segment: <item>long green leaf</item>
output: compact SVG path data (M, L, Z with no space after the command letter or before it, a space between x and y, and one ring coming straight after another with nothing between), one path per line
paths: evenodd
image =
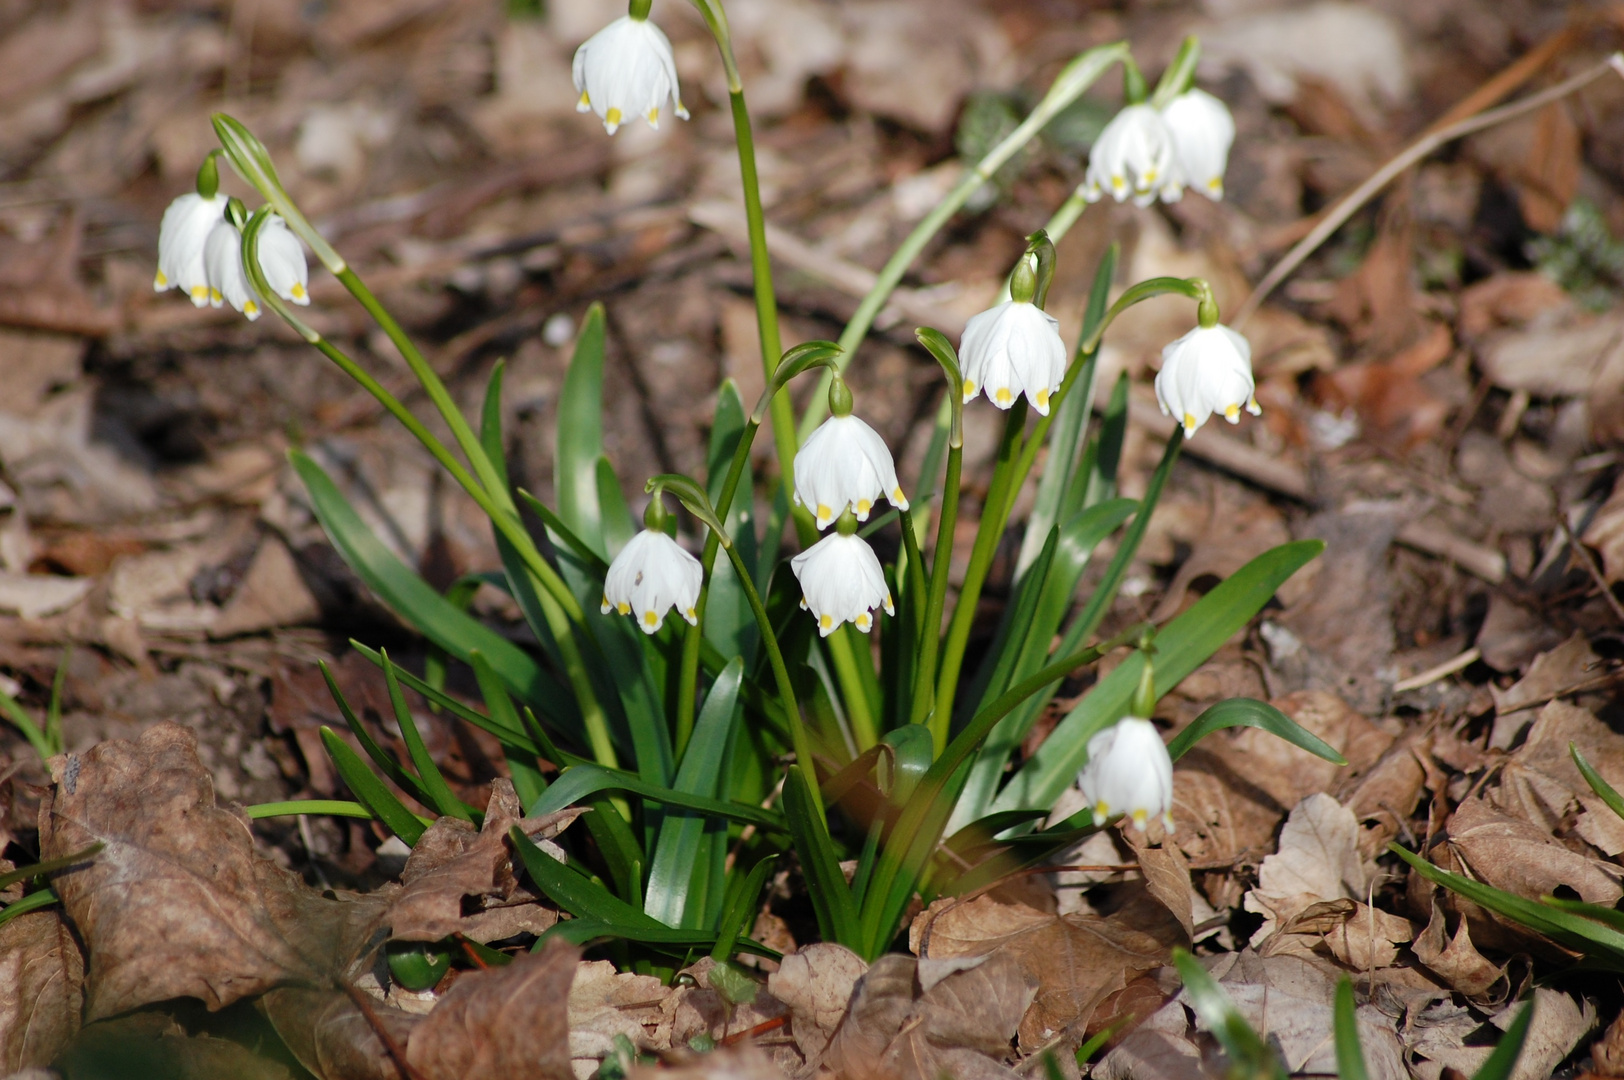
M1186 950L1175 948L1173 954L1174 962L1184 983L1185 992L1200 1019L1222 1046L1236 1074L1258 1080L1271 1077L1275 1080L1287 1080L1288 1074L1282 1062L1245 1019L1211 975Z
M538 948L551 938L559 938L583 946L606 940L626 940L682 952L711 947L715 937L711 931L694 929L633 927L590 918L579 918L559 922L549 929L536 944ZM747 937L735 938L733 951L746 952L776 961L781 960L782 954Z
M512 691L523 700L535 703L546 713L556 716L557 703L569 699L563 688L518 647L452 605L396 557L365 524L317 462L295 450L289 457L310 495L313 509L335 547L368 587L425 636L452 655L464 660L473 648L484 653Z
M395 667L388 657L387 651L381 650L387 690L392 710L403 739L431 805L439 814L472 822L474 817L469 808L454 794L426 746L402 691Z
M1353 985L1351 980L1345 976L1339 981L1335 994L1333 1021L1335 1050L1338 1072L1338 1080L1368 1080L1368 1073L1359 1038Z
M669 926L695 925L683 920L690 907L690 889L699 874L708 878L708 860L701 857L701 842L706 836L706 818L693 813L666 814L652 856L644 904L645 913ZM715 798L722 775L722 767L738 715L738 699L743 676L743 659L736 656L712 686L697 717L694 730L672 786L675 791L704 798Z
M419 694L432 704L493 735L507 747L523 750L532 754L544 753L544 748L527 728L512 729L507 727L497 718L481 713L404 670L396 668L397 677L404 686ZM352 638L349 645L366 659L382 670L382 657L381 653ZM549 755L547 759L562 766L587 759L565 754L561 755L562 760ZM479 653L487 668L493 671L488 660ZM472 667L475 649L470 651L469 662Z
M477 649L470 654L470 660L489 716L504 729L522 728L524 724L500 678ZM537 752L504 744L503 750L521 806L529 806L546 790L547 783L537 766Z
M560 541L596 575L604 576L608 569L608 562L570 529L558 515L527 490L520 489L517 493L520 503L540 518L556 541Z
M510 838L530 878L540 891L560 907L578 918L588 918L634 929L662 931L668 929L636 908L615 896L601 885L555 859L530 840L516 824L510 830Z
M51 888L43 888L27 895L0 910L0 926L13 919L29 912L42 909L58 902L58 897Z
M688 810L784 832L787 826L781 815L749 805L683 794L670 788L650 784L633 774L588 763L573 766L565 771L552 784L530 811L534 815L551 813L583 801L589 796L606 791L625 791L675 808Z
M329 728L323 726L320 731L324 745L340 776L362 804L366 807L392 831L410 846L415 845L426 829L426 825L403 804L367 767L360 757Z
M1156 693L1163 696L1198 667L1258 613L1284 581L1323 550L1323 541L1307 540L1284 544L1255 558L1157 633ZM1135 652L1088 692L998 795L989 809L996 811L1052 805L1061 792L1070 785L1086 759L1087 740L1097 731L1123 717L1138 681L1144 657Z
M1473 1076L1472 1080L1510 1080L1515 1071L1515 1067L1525 1043L1533 1018L1535 1003L1531 997L1525 1006L1508 1028L1490 1056Z
M25 737L42 763L48 760L55 752L45 734L15 699L0 690L0 709Z
M1222 701L1210 707L1169 742L1168 751L1171 758L1176 762L1203 738L1217 730L1242 726L1261 729L1340 767L1347 764L1346 759L1331 746L1271 705L1254 699L1235 698Z
M860 926L854 898L841 870L822 816L819 812L801 765L789 769L784 783L783 798L785 812L823 939L860 950Z
M356 802L337 800L294 800L248 805L244 809L245 814L252 820L283 816L309 815L346 817L371 820L376 816L365 806Z
M318 661L318 667L335 702L346 724L365 752L386 776L411 797L422 805L429 806L434 804L416 776L406 771L374 740L354 712L325 661Z
M602 305L594 302L583 321L558 402L554 479L559 517L601 558L608 558L603 539L597 480L597 462L602 453L603 373L605 346L605 313Z
M746 922L755 910L762 889L776 861L776 855L767 855L758 861L724 911L718 924L718 932L711 956L719 962L729 959L742 938Z
M41 876L61 871L89 859L105 848L105 842L97 841L76 852L69 855L21 867L0 875L0 891L17 883Z
M1570 741L1570 754L1583 777L1598 797L1617 815L1624 819L1624 798L1590 764L1574 743Z

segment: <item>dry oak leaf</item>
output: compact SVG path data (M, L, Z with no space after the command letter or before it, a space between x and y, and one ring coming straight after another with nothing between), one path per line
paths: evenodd
M1559 645L1534 657L1525 675L1505 691L1500 690L1490 683L1489 689L1495 705L1496 716L1489 743L1492 749L1509 749L1525 728L1536 719L1541 708L1558 697L1567 696L1605 672L1602 661L1593 651L1583 631L1577 631Z
M1446 981L1451 987L1480 1007L1500 1006L1511 988L1510 981L1503 979L1506 965L1495 965L1481 955L1471 941L1466 918L1460 919L1455 933L1452 937L1447 934L1446 913L1434 897L1429 923L1411 947L1420 962Z
M68 1048L56 1066L70 1077L134 1077L150 1080L292 1080L287 1065L260 1056L238 1042L205 1034L192 1036L172 1018L157 1012L143 1011L87 1026ZM43 1070L22 1073L10 1080L43 1080L60 1074Z
M197 758L195 734L168 721L146 730L137 742L111 739L85 752L51 759L54 799L40 808L41 858L59 858L99 841L106 846L87 867L57 876L54 886L90 957L86 1019L92 1020L174 997L197 997L213 1010L287 982L325 981L355 957L382 908L379 900L332 900L315 893L295 875L256 854L246 818L216 806L212 780Z
M691 1061L674 1065L636 1066L627 1075L629 1080L783 1080L785 1074L760 1048L750 1043L740 1043L697 1056Z
M1172 946L1181 942L1183 930L1170 914L1163 919L1162 933L1148 933L1117 918L1080 913L1053 915L1022 904L1005 904L985 896L961 903L951 898L935 901L910 927L910 946L923 957L945 959L1001 953L1011 956L1037 985L1036 996L1019 1026L1020 1044L1025 1051L1043 1045L1064 1029L1085 1027L1097 1006L1137 975L1169 963Z
M436 941L457 932L483 943L502 939L522 931L541 933L557 920L556 912L533 904L514 873L509 829L517 823L538 844L553 838L585 810L573 807L541 818L522 818L520 803L509 779L495 779L482 826L477 832L470 823L447 816L439 817L424 833L407 860L401 876L403 888L392 897L389 916L391 938L412 941ZM467 900L471 898L478 904L470 913Z
M292 1054L319 1080L406 1080L395 1053L404 1047L421 1018L359 994L354 998L341 991L326 988L284 987L271 990L260 998L258 1004ZM383 1040L385 1035L394 1045L394 1050ZM357 1002L366 1000L365 1011Z
M791 1032L806 1063L804 1072L809 1073L820 1063L834 1033L844 1015L855 985L868 969L868 964L848 948L834 943L815 943L784 956L779 969L768 976L767 990L791 1010Z
M577 947L555 939L543 951L522 953L506 965L459 976L430 1013L412 1030L407 1047L407 1061L430 1080L574 1080L570 1054L568 1011L558 1005L567 1000L581 951Z
M48 1066L79 1030L84 994L84 959L70 931L56 911L39 911L18 916L0 927L0 1070L7 1074L27 1068Z
M1624 823L1596 797L1571 758L1570 744L1577 747L1591 765L1615 788L1624 783L1624 739L1586 709L1554 700L1541 709L1522 746L1512 754L1500 776L1499 786L1489 794L1492 803L1510 816L1531 822L1556 835L1567 835L1569 821L1577 834L1612 856L1624 845ZM1578 806L1586 810L1574 823L1571 815Z
M639 1050L669 1050L669 1043L660 1046L650 1037L649 1030L658 1028L662 1017L658 1006L674 991L655 976L618 972L610 961L582 961L578 965L568 998L570 1056L577 1061L600 1060L611 1051L616 1035L625 1035Z

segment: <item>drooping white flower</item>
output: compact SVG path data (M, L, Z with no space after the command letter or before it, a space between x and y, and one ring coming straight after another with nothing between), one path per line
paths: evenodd
M873 624L872 610L882 605L887 614L894 614L894 606L879 560L867 543L855 535L836 531L791 559L791 567L803 590L802 609L811 611L817 620L820 635L826 637L844 622L851 622L862 632L868 632Z
M625 120L642 115L652 127L658 128L661 108L669 96L679 117L687 119L689 114L681 101L675 62L668 38L653 22L628 15L615 20L580 46L574 55L572 67L575 88L580 94L576 111L594 111L603 121L607 132L612 135Z
M654 634L661 626L666 612L674 607L690 625L698 625L697 606L704 572L699 561L662 531L645 529L632 538L614 559L607 572L600 610L606 615L612 610L635 618L639 627L647 634Z
M1155 726L1147 719L1128 717L1091 737L1088 747L1088 760L1079 775L1079 786L1093 813L1094 823L1098 825L1119 814L1128 816L1142 832L1151 816L1160 816L1168 831L1172 831L1173 772L1170 756Z
M829 526L849 506L859 522L867 519L871 510L882 496L898 509L906 510L910 506L900 487L892 455L882 438L865 422L850 414L831 416L818 427L797 452L794 461L794 501L812 510L819 530Z
M1148 206L1160 195L1167 201L1175 201L1179 196L1184 182L1172 135L1161 114L1151 105L1142 103L1125 107L1106 125L1092 148L1082 191L1086 201L1095 202L1108 192L1119 202L1132 194L1137 205Z
M215 225L223 220L228 198L219 192L208 198L193 192L176 197L165 211L160 226L158 265L153 288L159 292L178 287L190 297L194 305L201 307L209 302L210 296L205 266L205 247L208 236Z
M1067 353L1055 318L1032 303L1012 299L973 316L967 323L959 345L965 404L983 390L994 405L1007 410L1024 391L1033 407L1042 415L1048 415L1050 398L1064 379Z
M1260 415L1261 409L1254 397L1254 381L1250 365L1251 349L1246 337L1220 324L1205 328L1198 327L1163 348L1161 369L1155 380L1155 391L1163 414L1172 416L1183 425L1186 437L1191 436L1214 413L1222 414L1230 423L1237 423L1242 408L1253 415Z
M1199 89L1193 88L1171 99L1161 112L1162 118L1172 138L1182 182L1214 200L1221 200L1228 155L1235 137L1235 125L1229 110L1219 98Z
M261 313L261 301L245 272L241 251L242 235L237 226L227 218L223 218L212 227L205 244L204 260L208 284L208 301L216 308L227 302L251 321L257 320Z
M258 259L267 283L273 292L284 299L299 305L308 305L310 301L308 290L308 269L304 252L299 241L280 216L270 215L260 229L258 239Z

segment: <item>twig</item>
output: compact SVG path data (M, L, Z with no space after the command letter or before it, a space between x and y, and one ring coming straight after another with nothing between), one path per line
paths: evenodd
M1395 683L1392 689L1396 693L1400 693L1420 689L1460 671L1481 659L1481 650L1474 646L1455 657L1418 674Z
M1451 141L1516 118L1574 93L1611 71L1624 77L1624 54L1615 53L1605 61L1557 85L1518 101L1424 134L1350 193L1306 236L1269 271L1235 313L1230 324L1236 327L1243 325L1268 295L1345 222L1393 179L1441 146Z
M366 993L345 979L340 979L340 984L358 1010L380 1040L407 1080L429 1080L426 1076L407 1060L406 1048L389 1032Z
M1606 580L1589 549L1573 535L1566 522L1558 520L1558 528L1570 547L1584 567L1621 624L1624 624L1624 607Z
M1444 527L1425 521L1413 521L1400 528L1395 537L1397 542L1426 554L1441 558L1454 563L1462 569L1491 584L1500 584L1506 577L1506 558L1499 551L1471 541Z

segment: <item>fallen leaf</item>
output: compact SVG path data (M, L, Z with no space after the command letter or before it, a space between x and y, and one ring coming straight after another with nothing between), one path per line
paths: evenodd
M759 1047L748 1042L720 1048L674 1065L662 1062L659 1066L638 1065L627 1074L628 1080L783 1080L784 1073Z
M342 991L301 987L282 987L263 994L258 1004L294 1057L319 1080L406 1080L394 1052L404 1052L410 1036L422 1018L360 995L353 998ZM380 1029L394 1045L393 1052L380 1033ZM357 1002L365 999L365 1012Z
M624 1036L639 1050L669 1050L669 1044L661 1046L651 1038L649 1029L658 1027L662 1018L659 1007L675 990L663 984L657 977L629 972L619 973L610 961L583 961L578 964L568 998L568 1010L570 1055L575 1062L600 1061L611 1052L616 1036Z
M1554 835L1566 834L1569 814L1593 792L1572 759L1570 745L1576 747L1605 780L1616 787L1624 785L1624 739L1586 709L1560 701L1551 701L1540 710L1522 746L1510 756L1490 797L1495 806L1514 817L1534 823ZM1600 840L1613 835L1604 824L1597 834Z
M1497 591L1490 594L1488 610L1475 642L1486 664L1497 671L1514 673L1522 670L1542 651L1553 647L1561 641L1561 635L1546 616L1514 601Z
M1559 284L1536 270L1497 273L1464 289L1459 295L1457 327L1462 338L1470 341L1494 329L1509 326L1520 326L1549 311L1574 307L1573 302Z
M838 944L819 942L785 955L778 970L768 975L767 990L790 1009L792 1034L810 1072L818 1066L845 1012L855 985L869 966L850 949Z
M1624 577L1624 477L1620 477L1606 501L1596 512L1581 537L1584 543L1596 549L1602 560L1603 575L1608 583L1612 584Z
M40 911L20 915L0 927L0 1068L9 1074L25 1068L49 1066L79 1029L84 997L84 959L67 926L56 911Z
M559 1000L566 1000L579 957L579 948L554 939L541 953L522 952L509 964L461 975L426 1017L410 1033L406 1060L429 1080L530 1080L572 1080L567 1011L558 1008Z
M1488 332L1474 343L1480 370L1498 388L1554 398L1587 397L1594 399L1614 397L1624 385L1624 309L1596 316L1570 306L1544 311L1522 326Z
M57 1064L68 1076L111 1077L140 1077L144 1080L200 1080L229 1077L233 1080L290 1080L290 1071L283 1063L263 1058L238 1042L205 1034L192 1036L171 1018L155 1012L143 1012L86 1026ZM59 1075L41 1070L39 1077ZM19 1080L33 1076L26 1072L18 1074Z
M1491 684L1489 689L1495 705L1496 717L1489 743L1490 748L1508 749L1526 726L1533 722L1541 708L1554 699L1568 694L1596 677L1602 661L1590 647L1588 639L1582 632L1576 632L1555 649L1536 655L1523 678L1503 691Z
M381 909L376 899L330 900L314 892L296 875L257 855L247 819L216 806L211 774L198 761L195 734L179 725L163 721L145 731L137 742L111 739L86 752L51 759L55 796L40 814L41 856L59 858L100 841L106 846L86 867L59 875L53 884L90 955L86 1019L93 1020L173 997L197 997L214 1010L288 981L325 981L352 961Z
M1417 959L1442 978L1453 988L1479 1006L1503 1004L1510 987L1509 981L1504 979L1505 966L1493 964L1482 956L1471 942L1467 919L1460 919L1455 934L1451 936L1447 934L1446 913L1434 898L1431 915L1428 925L1412 946ZM1498 988L1498 997L1490 995Z
M14 613L26 619L36 619L59 613L71 607L87 594L93 583L89 578L78 578L0 571L0 611Z
M1510 1080L1545 1080L1555 1074L1557 1067L1595 1026L1597 1015L1594 1003L1587 999L1577 999L1568 992L1548 987L1536 987L1531 996L1535 1013ZM1529 1003L1518 1002L1508 1005L1492 1018L1492 1023L1504 1032Z
M240 584L209 629L211 636L222 638L311 622L321 614L316 598L307 585L290 551L280 538L270 535L263 540Z

